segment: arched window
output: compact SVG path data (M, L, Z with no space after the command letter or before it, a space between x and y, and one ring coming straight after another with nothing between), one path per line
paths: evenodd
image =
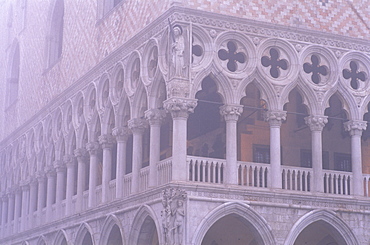
M48 39L48 59L47 66L48 68L54 65L58 61L61 56L62 52L63 38L64 13L64 0L56 0L53 8L51 18L50 29Z
M20 54L19 45L18 41L14 41L9 58L8 64L9 64L8 74L7 81L7 91L6 96L7 96L6 100L7 107L8 107L14 103L15 103L18 97L19 78L20 62Z

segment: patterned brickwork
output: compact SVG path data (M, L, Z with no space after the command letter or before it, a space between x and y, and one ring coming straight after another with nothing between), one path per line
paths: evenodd
M9 53L8 39L18 38L20 44L21 66L19 98L17 103L6 110L4 101L6 88L6 75L0 75L0 113L1 123L12 122L1 126L0 138L2 138L24 123L49 102L91 69L113 51L119 47L172 6L173 2L184 7L283 25L298 29L316 30L370 40L370 8L366 1L329 0L324 3L317 0L308 1L304 0L291 1L285 0L250 0L246 1L234 0L215 1L211 0L142 0L138 1L130 0L124 0L101 19L97 20L98 12L96 1L85 1L65 0L64 33L64 39L62 57L58 63L46 70L46 41L49 23L50 1L27 1L25 29L20 32L19 1L3 0L0 3L0 21L3 32L1 33L0 74L6 74L7 65L6 58ZM13 4L14 28L9 36L6 31L9 4Z

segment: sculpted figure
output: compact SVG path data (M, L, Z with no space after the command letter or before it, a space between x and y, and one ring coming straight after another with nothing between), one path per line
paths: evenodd
M172 74L176 77L182 77L184 76L183 72L184 68L184 57L185 41L183 35L182 28L178 25L177 25L173 27L173 33L172 54L172 61L174 69L174 74Z

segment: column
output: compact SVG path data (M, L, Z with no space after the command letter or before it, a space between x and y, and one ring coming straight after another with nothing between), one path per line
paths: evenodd
M238 180L237 157L237 122L239 117L243 111L243 107L240 105L225 105L220 107L220 114L225 117L226 125L226 170L224 182L228 184L234 184L234 185L238 184Z
M73 156L71 155L66 155L63 157L63 161L67 169L66 190L66 215L71 215L72 213L72 198L74 194L75 180L75 160Z
M113 129L112 134L116 137L117 145L117 158L116 179L116 198L121 198L123 197L124 183L124 176L126 172L126 146L128 138L132 132L129 128L125 127L117 127Z
M128 121L128 125L131 130L133 134L133 151L132 170L132 174L131 193L135 193L139 192L140 184L140 170L142 166L142 139L144 131L147 126L147 121L144 119L136 118Z
M352 187L354 191L350 192L357 196L364 196L363 181L362 165L361 144L361 139L362 131L366 129L367 123L366 121L349 121L345 123L344 122L344 126L347 131L349 131L351 138L351 160L352 164L353 182Z
M65 185L65 165L63 161L61 160L56 160L54 163L54 167L56 171L56 198L55 200L57 213L56 216L59 217L63 216L62 213L62 200L64 199Z
M29 212L28 210L29 216L29 222L28 222L32 228L33 224L32 226L34 219L34 212L36 211L37 207L37 180L32 178L32 179L30 182L29 202Z
M160 160L160 150L161 128L161 124L166 116L166 112L162 109L150 109L145 112L145 117L148 121L150 126L150 143L149 172L149 187L153 187L157 185L157 164Z
M21 216L21 208L22 202L21 197L22 193L20 188L18 186L15 191L15 200L14 223L15 223L14 230L15 233L19 231L19 220Z
M45 197L46 183L45 174L43 171L39 171L36 173L36 177L38 182L38 187L37 212L38 220L39 218L40 222L41 224L42 211L45 206L46 196Z
M45 169L46 174L47 178L47 187L46 206L46 210L47 208L46 214L46 218L47 216L50 221L51 217L52 211L52 206L55 199L55 190L56 176L54 167L50 165L48 165Z
M190 113L193 113L195 108L197 104L197 101L193 99L177 98L171 98L163 102L164 106L167 112L170 112L173 119L173 132L172 165L172 180L177 181L186 181L188 172L187 165L187 151L186 153L187 145L187 119Z
M12 189L9 189L7 194L8 198L8 219L7 217L8 223L10 223L14 220L14 208L15 200L15 196Z
M23 231L27 228L27 224L29 205L29 194L30 188L29 183L25 182L21 184L22 194L22 204L21 223L21 228L19 228Z
M96 200L96 189L97 183L98 163L98 157L97 155L99 147L99 143L95 142L89 142L91 143L87 143L86 148L90 155L90 160L89 185L89 191L88 206L91 207L95 206Z
M312 192L324 192L323 166L322 163L322 131L325 125L328 121L327 116L320 115L318 116L309 116L305 118L306 124L310 127L311 133L312 164L313 174L313 178L311 182L312 184Z
M82 148L78 148L80 149L75 149L74 153L76 158L77 158L77 165L78 163L77 170L77 196L75 208L75 212L84 210L83 209L83 193L85 189L86 179L86 157L87 151Z
M270 187L278 189L282 189L282 184L281 161L281 149L280 128L283 120L286 120L286 111L268 111L265 115L265 119L269 122L270 126L270 159L271 175L270 173L271 178Z
M103 151L103 160L102 181L102 201L103 203L108 201L109 199L109 183L111 179L112 163L112 151L114 140L114 138L110 135L103 135L99 136L99 143L101 144Z
M2 230L2 235L4 236L6 235L6 231L5 227L7 222L8 204L8 198L6 194L5 193L2 197L2 215L1 222L2 228L1 232Z

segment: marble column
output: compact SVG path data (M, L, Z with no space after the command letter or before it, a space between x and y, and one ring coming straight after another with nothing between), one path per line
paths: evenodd
M132 174L131 193L135 193L139 192L140 184L140 170L142 166L142 162L143 158L142 153L142 141L144 131L147 126L147 122L145 119L135 118L128 121L128 126L131 130L133 134L133 147Z
M103 151L103 161L102 166L103 164L102 177L102 202L104 203L108 201L109 201L109 183L111 179L112 165L112 150L114 142L114 140L113 136L109 135L102 135L100 136L99 137L99 143L101 144Z
M305 118L305 122L309 127L311 131L311 140L312 160L313 178L311 182L312 184L312 192L324 192L323 166L322 159L322 132L325 125L328 121L327 116L319 115L314 116L309 116Z
M164 106L167 112L171 113L173 121L173 125L172 162L172 181L186 181L188 177L187 158L187 121L189 114L194 112L194 108L197 106L197 101L193 99L179 98L174 97L164 101Z
M98 155L99 143L95 142L91 142L87 143L86 148L90 155L90 160L89 185L88 207L94 207L96 203L96 188L97 184L98 162Z
M116 179L116 198L122 198L124 193L123 194L124 186L124 178L126 171L126 149L127 141L132 132L129 128L125 127L117 127L113 129L112 134L116 137L117 145L117 158Z
M14 220L14 210L15 200L15 196L13 192L13 188L11 189L9 189L7 193L8 199L8 217L7 219L9 223Z
M58 160L54 162L54 167L56 171L56 199L55 199L57 214L58 217L62 217L63 216L62 211L62 201L64 198L65 189L66 185L65 180L65 174L66 168L64 163L62 160Z
M362 163L361 140L362 132L366 129L367 123L366 121L356 121L352 120L345 123L344 124L345 129L350 132L351 140L351 160L352 164L353 182L352 186L353 190L351 193L357 196L363 196L364 194L363 176L362 169Z
M26 228L27 230L27 225L29 206L29 197L30 187L28 182L25 182L21 184L22 194L22 205L21 224L21 228L20 228L23 232Z
M86 156L87 152L86 150L82 148L77 148L79 149L75 149L74 154L77 159L77 165L78 163L77 170L77 197L76 201L75 210L76 212L84 210L83 209L83 193L85 189L86 179L86 173L87 169L86 162Z
M75 160L73 155L66 155L63 157L63 161L67 169L66 188L66 215L71 215L72 213L72 208L73 204L72 202L72 198L74 194L75 184Z
M50 165L49 165L47 166L46 166L45 170L47 178L47 187L46 206L46 218L47 216L50 220L51 218L52 210L52 206L54 202L55 199L56 175L54 167Z
M28 211L29 215L29 219L28 223L31 228L34 221L34 212L36 211L37 207L37 180L32 177L29 185L30 186L29 197L29 209Z
M15 192L15 199L14 222L15 223L14 230L15 233L19 231L19 221L21 217L21 212L22 202L21 198L22 196L22 192L20 188L21 187L16 187Z
M271 179L270 183L270 187L278 189L282 189L282 183L281 160L281 145L280 130L282 121L286 120L286 111L267 111L265 115L265 120L269 122L270 128L270 166L271 170L270 179Z
M243 111L243 107L240 105L225 105L220 107L220 114L225 118L226 126L226 162L225 177L224 182L228 184L232 184L234 185L238 184L238 180L237 157L237 122L239 117Z
M2 210L1 225L2 227L1 232L4 237L6 234L6 226L8 219L7 221L8 207L8 198L6 194L3 194L2 197Z
M38 220L39 219L41 223L42 211L43 209L46 205L46 198L45 194L46 186L46 181L45 174L43 171L39 171L36 173L38 184L37 211Z
M148 121L150 126L150 143L149 172L149 187L153 187L157 185L157 164L160 160L160 150L161 128L161 124L166 116L166 112L162 109L150 109L145 112L145 117Z

